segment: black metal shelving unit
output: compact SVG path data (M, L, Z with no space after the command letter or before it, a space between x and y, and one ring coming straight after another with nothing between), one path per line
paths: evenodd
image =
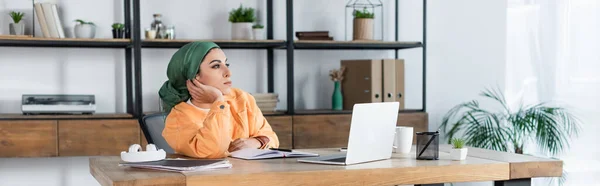
M267 54L268 92L274 92L274 50L286 50L287 111L264 115L307 115L330 114L350 114L352 111L312 110L296 110L294 102L295 95L294 78L294 50L395 50L395 58L398 58L398 51L404 49L422 48L423 60L423 88L422 109L412 109L399 111L402 113L425 112L426 106L426 13L427 0L423 0L423 41L408 41L404 42L398 41L398 0L395 1L395 41L373 42L333 41L296 41L294 33L293 0L286 0L286 40L273 40L273 0L267 0L267 18L266 27L267 41L258 41L214 40L220 47L228 49L247 49L266 50ZM188 43L196 40L142 40L141 34L140 11L141 7L140 0L124 0L124 21L125 27L131 30L131 38L110 40L106 39L89 40L79 39L53 39L47 38L33 39L29 38L19 39L15 38L7 39L0 39L0 46L19 47L64 47L87 48L123 48L125 52L127 113L131 114L133 118L141 119L143 115L142 94L142 76L141 72L142 60L141 54L143 48L179 48Z
M423 64L422 78L423 84L422 97L422 109L415 110L411 109L401 110L400 113L425 112L426 110L426 16L427 0L423 0L423 37L422 41L398 41L399 37L398 22L398 0L395 0L395 42L378 42L330 41L294 41L294 16L293 0L286 0L286 31L287 67L286 69L287 73L287 114L292 115L305 115L336 114L351 114L351 111L341 110L343 111L325 110L296 110L294 102L294 63L294 51L297 50L395 50L395 58L398 59L398 51L403 49L422 48Z
M124 50L125 56L126 100L126 113L100 114L89 115L63 116L59 115L55 116L33 116L14 114L0 114L0 120L10 120L14 119L23 120L56 119L66 120L73 119L100 120L109 119L130 119L139 117L135 112L136 107L133 100L133 95L134 91L133 84L133 61L134 39L130 38L116 39L89 39L67 38L36 38L34 33L34 37L18 37L0 38L0 47L34 47L57 48L82 48L99 49L103 48L110 49L118 49L120 48ZM131 20L132 0L123 0L123 10L124 24L126 28L131 28ZM36 24L32 18L34 28ZM33 5L34 1L32 1L32 9L34 9Z

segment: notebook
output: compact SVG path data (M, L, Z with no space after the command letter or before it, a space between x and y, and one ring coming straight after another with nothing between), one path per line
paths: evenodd
M127 162L119 163L119 166L125 166L137 168L143 168L159 170L172 171L180 172L203 171L217 169L227 168L231 168L233 166L227 160L219 159L164 159L164 160L145 162Z
M263 159L275 158L302 157L310 157L319 156L318 154L289 150L290 152L279 150L263 149L259 149L245 148L247 149L243 149L236 151L230 153L230 157L248 160Z

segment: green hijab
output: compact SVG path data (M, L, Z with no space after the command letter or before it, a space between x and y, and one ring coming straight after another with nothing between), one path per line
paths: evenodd
M170 112L173 107L180 102L187 101L190 97L186 84L186 81L195 78L196 74L199 73L201 63L208 52L214 48L219 48L219 46L212 42L191 42L180 48L172 57L167 68L167 74L168 80L164 82L158 93L163 103L163 108L166 113Z

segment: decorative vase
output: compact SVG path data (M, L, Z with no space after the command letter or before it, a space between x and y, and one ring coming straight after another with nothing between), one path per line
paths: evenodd
M75 37L78 38L94 38L95 36L95 26L90 24L77 24L74 28Z
M468 150L467 148L463 148L459 149L452 148L450 151L451 158L454 160L460 161L461 160L465 160L467 155Z
M342 110L343 108L343 99L341 89L341 84L339 81L335 81L334 84L334 89L332 97L332 109L335 110Z
M264 31L264 29L260 28L254 28L253 31L253 36L255 40L265 40Z
M9 34L12 35L24 35L25 29L25 24L23 23L10 23L9 26Z
M252 38L252 23L250 22L245 23L241 22L239 23L232 23L232 28L231 32L232 36L232 40L251 40Z
M369 18L355 18L353 22L353 40L373 40L373 19Z

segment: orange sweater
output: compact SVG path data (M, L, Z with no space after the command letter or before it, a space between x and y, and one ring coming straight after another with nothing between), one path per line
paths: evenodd
M265 136L269 138L269 142L262 148L277 148L279 144L278 138L258 107L253 96L239 89L232 88L231 93L223 97L225 101L220 101L214 102L208 112L199 109L185 102L181 102L174 107L168 115L165 122L165 127L162 134L166 141L173 149L176 153L198 158L223 158L229 155L228 148L231 142L239 138L244 138L261 136Z

